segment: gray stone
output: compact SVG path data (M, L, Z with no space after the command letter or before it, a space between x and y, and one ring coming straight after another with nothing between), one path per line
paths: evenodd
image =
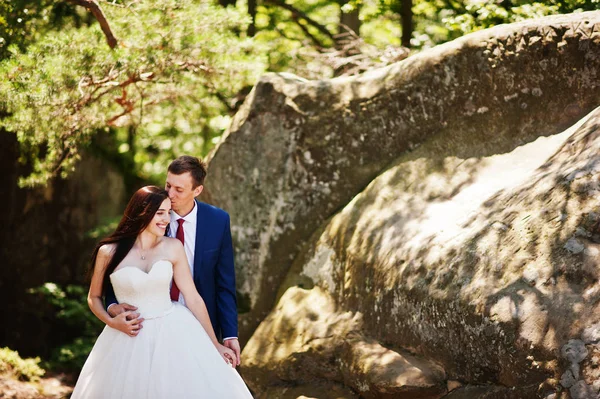
M572 237L565 243L564 248L574 254L578 254L584 251L585 247L579 240L573 237Z
M259 327L245 348L243 354L244 362L242 373L247 383L259 397L271 397L273 388L292 381L303 384L317 384L325 378L335 381L340 381L364 398L411 398L434 399L440 398L447 392L445 372L439 365L404 351L397 351L386 348L376 341L353 332L361 327L360 315L344 312L337 312L330 296L324 291L316 287L311 290L289 289L281 299L280 304ZM293 327L288 325L290 316L299 322ZM287 326L281 331L280 326Z
M575 236L588 238L591 237L592 234L588 231L581 227L578 227L575 232Z
M338 348L345 331L356 331L388 347L408 349L420 358L436 362L454 379L477 385L493 383L515 388L500 393L518 398L532 397L540 383L555 393L564 370L562 357L570 363L569 370L581 376L587 376L586 348L582 340L565 341L577 327L596 324L600 309L584 304L593 303L599 280L587 278L581 269L565 267L576 263L578 256L565 251L560 237L572 235L585 214L597 205L594 197L574 195L559 181L565 170L580 170L600 156L600 110L596 110L573 128L559 134L517 147L512 151L487 157L465 158L440 154L438 147L457 143L456 138L441 136L399 159L314 234L302 255L296 259L283 286L276 310L263 322L244 351L244 360L266 387L283 379L297 381L329 377L337 381L350 369L350 375L360 375L357 369L334 367L331 348ZM557 283L548 286L527 284L522 278L528 268L545 280L551 276ZM327 297L327 306L319 305L319 323L305 322L322 297ZM491 228L489 219L511 220L511 228L505 231ZM565 206L571 211L559 230L553 217ZM348 314L348 321L359 315L362 322L350 325L338 322L341 314ZM319 324L319 331L340 331L327 334L306 333L307 326ZM541 201L548 210L548 218L536 217ZM271 349L272 336L283 338L278 350ZM365 379L355 378L371 391L382 384L364 384ZM297 287L308 276L312 282L303 290ZM277 359L263 355L272 351L279 354ZM581 179L596 179L598 175L589 175ZM299 369L312 371L311 378ZM317 364L330 365L319 370ZM327 343L317 347L312 342Z
M579 381L572 386L569 390L572 399L597 399L598 392L591 386L585 383L585 381Z
M572 372L569 368L562 376L560 382L563 387L568 388L569 388L574 385L577 381Z
M364 397L393 397L407 387L420 386L414 395L441 395L429 389L447 386L430 372L415 375L427 384L404 384L410 355L466 384L449 395L466 394L470 385L481 387L481 398L528 398L550 393L568 394L559 386L567 361L572 392L586 392L594 362L586 357L583 341L565 341L599 321L597 261L587 240L589 213L597 211L600 148L600 83L600 11L528 21L479 32L358 77L311 82L286 74L265 76L254 89L210 163L208 189L214 201L232 214L240 295L250 310L241 316L242 341L255 331L244 350L243 376L260 395L287 385L304 386L320 383L339 383Z
M407 352L394 351L384 347L379 343L371 339L366 339L359 334L350 334L346 339L340 360L341 370L345 384L361 394L364 399L380 398L384 392L387 397L400 399L423 398L440 398L446 394L445 373L443 369L434 363L420 358Z
M247 312L240 315L240 335L245 342L276 303L280 286L311 236L324 222L347 204L393 162L401 157L407 161L417 153L434 156L437 162L450 161L448 167L457 167L452 159L466 160L475 171L478 159L510 151L541 136L551 136L572 125L599 104L600 59L596 34L600 18L596 11L521 22L474 33L410 57L399 63L355 77L318 81L307 81L289 74L268 74L260 80L233 121L231 127L210 161L207 192L215 203L231 213L235 245L239 298ZM576 170L564 170L561 176L573 176L573 181L585 182L595 169L589 167L580 176ZM433 188L427 200L447 201L453 193ZM544 207L558 214L564 209L541 203L531 214ZM530 234L525 242L533 244L539 237ZM401 192L387 192L383 198L393 198ZM403 170L395 179L411 174L411 170ZM467 170L460 178L468 182ZM497 236L511 233L500 229ZM407 202L408 209L417 204ZM415 188L423 182L415 180Z
M311 291L298 288L287 290L277 306L258 328L252 338L245 347L242 355L243 361L241 372L246 382L259 397L273 386L287 385L285 383L294 382L298 384L316 384L324 380L342 381L343 379L337 359L344 343L343 338L352 331L360 329L361 320L360 315L344 312L337 312L335 303L327 292L315 286Z
M581 362L588 356L588 351L583 341L571 339L562 347L561 352L562 357L566 359L570 362L576 364Z
M600 341L600 322L599 322L585 328L582 334L582 339L585 344L589 344L594 343Z

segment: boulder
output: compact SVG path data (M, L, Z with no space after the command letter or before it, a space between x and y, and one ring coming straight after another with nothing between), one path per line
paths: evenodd
M450 378L477 384L493 383L526 389L549 380L559 380L568 367L573 376L569 387L578 392L588 392L594 388L583 379L593 371L585 368L588 351L581 337L593 337L600 315L598 304L600 258L591 239L599 219L600 173L600 108L573 127L561 133L519 146L508 152L482 157L476 152L470 157L439 153L438 148L460 147L461 139L440 136L400 159L394 166L382 174L316 234L303 257L294 265L285 283L294 289L294 281L312 280L315 289L326 290L338 310L362 315L361 333L440 363ZM566 243L575 239L585 248L581 251L572 251ZM285 294L277 306L284 306Z
M405 351L388 348L376 341L365 337L357 332L363 328L361 314L339 311L329 294L317 287L309 290L294 287L287 290L276 308L259 327L244 350L242 372L246 382L258 397L292 397L297 393L322 399L337 397L439 399L447 392L444 371L440 366ZM331 391L334 396L325 395L307 387L320 387L325 386L345 387L341 391L335 390ZM287 384L296 387L292 390Z
M372 339L366 339L358 333L354 333L347 336L338 361L343 375L345 384L361 394L361 398L417 399L421 398L434 399L440 398L446 394L445 372L441 367L430 361L424 360L405 351L389 349Z
M434 168L441 177L438 184L460 192L460 184L468 185L470 174L482 165L478 160L509 152L542 136L552 136L572 125L600 103L599 77L600 73L600 12L587 12L504 25L474 33L415 55L399 63L358 76L319 81L308 81L289 74L267 74L259 81L234 119L228 132L210 159L207 187L211 201L231 213L241 311L240 336L244 343L275 305L280 285L315 230L346 205L379 175L400 157L406 162L413 156L412 169L400 169L399 175L429 174L421 168ZM425 199L432 202L436 195L451 195L431 183ZM428 142L427 154L435 157L418 161L414 154ZM582 248L574 241L562 244L574 251ZM399 187L385 194L392 197L404 190L411 187ZM459 175L451 176L453 169L463 162ZM523 278L537 278L534 269ZM494 231L501 231L503 221L498 221ZM408 213L413 201L405 204Z
M510 397L530 397L567 388L580 398L599 389L590 378L596 374L595 329L600 321L600 258L593 239L600 217L600 109L595 110L568 130L483 157L475 142L469 155L462 137L439 136L402 157L313 235L302 256L292 265L276 309L292 308L299 319L274 319L277 309L260 325L243 354L250 366L265 354L253 350L284 330L287 337L305 336L299 326L306 322L305 307L318 306L314 300L299 301L288 295L303 286L304 297L328 297L327 308L355 323L329 336L327 348L348 343L348 330L440 365L448 379L474 384L510 387ZM377 381L378 367L348 367L344 376L345 385L356 388L359 381ZM287 358L272 371L276 376L300 350L284 339L280 344L288 349ZM330 331L341 324L322 310L316 317L324 317L320 331ZM561 387L559 381L566 370L572 374L569 387ZM576 239L585 249L573 252L566 243ZM384 395L383 384L378 384L377 395ZM329 350L322 358L332 362ZM274 384L278 379L265 375Z

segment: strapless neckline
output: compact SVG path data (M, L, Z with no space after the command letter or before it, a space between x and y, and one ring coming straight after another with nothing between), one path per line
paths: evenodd
M116 298L119 303L127 303L138 308L138 312L146 319L161 317L169 313L172 309L172 305L170 295L170 287L173 276L173 268L171 262L163 259L153 263L147 272L135 266L126 265L121 267L110 275L110 280L114 290Z
M156 265L163 262L172 265L172 262L168 260L164 259L154 262L150 267L150 268L147 272L138 267L134 266L123 266L116 270L111 273L111 275L113 275L125 269L135 269L146 275L149 275L152 271Z

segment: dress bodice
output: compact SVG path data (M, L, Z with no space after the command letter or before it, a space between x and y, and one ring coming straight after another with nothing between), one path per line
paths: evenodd
M130 266L121 267L110 275L110 279L114 289L115 295L119 303L127 303L137 307L141 317L145 319L150 319L163 316L172 310L173 305L170 298L170 285L173 275L173 266L171 262L166 260L159 260L152 265L148 273L136 267Z

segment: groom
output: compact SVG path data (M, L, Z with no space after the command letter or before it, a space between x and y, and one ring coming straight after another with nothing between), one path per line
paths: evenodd
M233 251L229 215L222 210L194 199L201 194L207 167L197 158L190 156L181 156L169 164L165 188L171 201L171 221L166 234L183 242L195 285L205 303L216 335L223 338L223 345L233 350L236 356L236 364L240 365L240 345L238 339L238 332ZM125 303L118 305L113 288L110 284L105 293L108 314L114 317L125 311L134 311L138 308ZM186 305L183 297L174 283L171 289L171 299ZM132 312L131 316L136 318L140 315Z

